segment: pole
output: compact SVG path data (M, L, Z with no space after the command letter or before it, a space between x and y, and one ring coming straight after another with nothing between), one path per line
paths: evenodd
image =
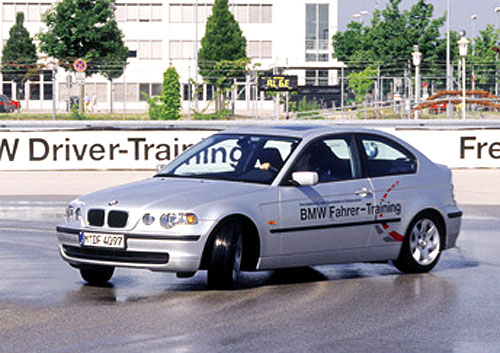
M285 98L286 98L285 109L286 120L290 119L289 118L289 93L287 90L285 94L286 95Z
M56 77L57 69L55 65L52 68L52 120L56 120L56 85L57 87L56 81Z
M465 60L465 56L463 56L462 59L462 106L463 104L462 111L462 119L466 120L466 75Z
M198 88L198 0L196 0L195 11L195 43L194 47L195 53L194 52L195 58L195 93L196 91L195 99L195 106L194 108L196 113L198 110L198 96L197 92L196 92Z
M415 68L415 103L417 106L420 102L420 86L419 82L420 78L419 65L416 65ZM418 110L415 110L414 115L415 119L419 119L419 114Z
M123 76L123 97L123 106L122 119L125 120L126 114L126 107L127 93L126 76L125 71L124 69Z
M344 111L344 66L342 66L341 69L341 108L342 114Z
M500 53L496 52L495 57L495 94L497 97L499 92L498 85L498 68L499 54ZM498 19L499 13L500 12L496 11L497 7L495 10L496 14L496 18L495 29L498 30Z
M450 43L450 0L447 0L447 8L446 31L447 42L446 47L446 88L448 91L452 90L451 64ZM451 105L449 100L446 106L447 119L451 119Z

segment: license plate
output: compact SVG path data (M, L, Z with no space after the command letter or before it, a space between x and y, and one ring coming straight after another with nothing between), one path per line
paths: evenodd
M125 248L125 239L124 235L108 234L96 233L80 232L80 244L83 246L97 247L112 248Z

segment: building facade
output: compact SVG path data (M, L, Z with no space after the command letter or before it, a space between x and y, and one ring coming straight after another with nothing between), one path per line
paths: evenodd
M143 112L147 110L146 96L160 95L163 72L172 64L179 73L182 86L183 109L187 112L195 110L206 111L213 109L213 87L203 83L203 79L197 72L197 50L205 29L206 21L211 12L213 0L176 0L172 1L116 0L116 19L125 37L125 42L129 49L129 59L124 75L110 83L98 74L84 80L85 93L94 111L108 111L112 102L115 111L134 112ZM247 56L252 59L253 72L235 82L235 90L230 94L237 113L259 116L273 113L273 99L257 90L255 76L257 70L298 76L299 86L318 87L337 85L337 69L341 66L332 56L331 36L338 30L338 0L230 0L229 5L247 40ZM79 86L74 74L53 66L50 59L40 59L48 64L38 77L26 83L20 97L16 97L15 84L2 77L0 87L2 93L21 100L24 111L52 111L52 98L55 98L57 111L67 110L70 98L78 96ZM47 0L9 0L1 2L0 50L8 39L10 27L15 23L15 14L21 11L25 13L25 26L32 36L44 30L41 16L56 2ZM199 90L192 89L195 82L199 83Z

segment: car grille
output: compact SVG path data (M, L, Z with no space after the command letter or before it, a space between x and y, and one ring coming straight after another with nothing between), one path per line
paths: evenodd
M63 248L65 254L70 257L90 260L114 262L142 264L148 264L163 265L169 263L169 254L167 253L139 252L133 251L101 249L85 248L64 245Z
M126 224L128 219L128 213L121 211L110 211L108 215L108 226L114 228L121 228L125 227Z
M108 212L107 221L107 225L112 228L123 228L126 226L128 219L128 213L123 211L113 211ZM105 224L105 211L102 209L92 209L88 211L88 224L95 227L103 227Z
M101 209L90 209L88 213L88 221L89 225L98 227L102 227L104 225L104 221L105 211Z

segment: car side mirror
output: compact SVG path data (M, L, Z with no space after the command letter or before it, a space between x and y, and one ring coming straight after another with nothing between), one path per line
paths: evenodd
M317 172L309 171L300 171L296 172L292 172L292 181L298 185L303 186L312 186L316 185L319 181L319 176Z
M159 172L167 165L165 164L158 164L156 167L156 171Z

